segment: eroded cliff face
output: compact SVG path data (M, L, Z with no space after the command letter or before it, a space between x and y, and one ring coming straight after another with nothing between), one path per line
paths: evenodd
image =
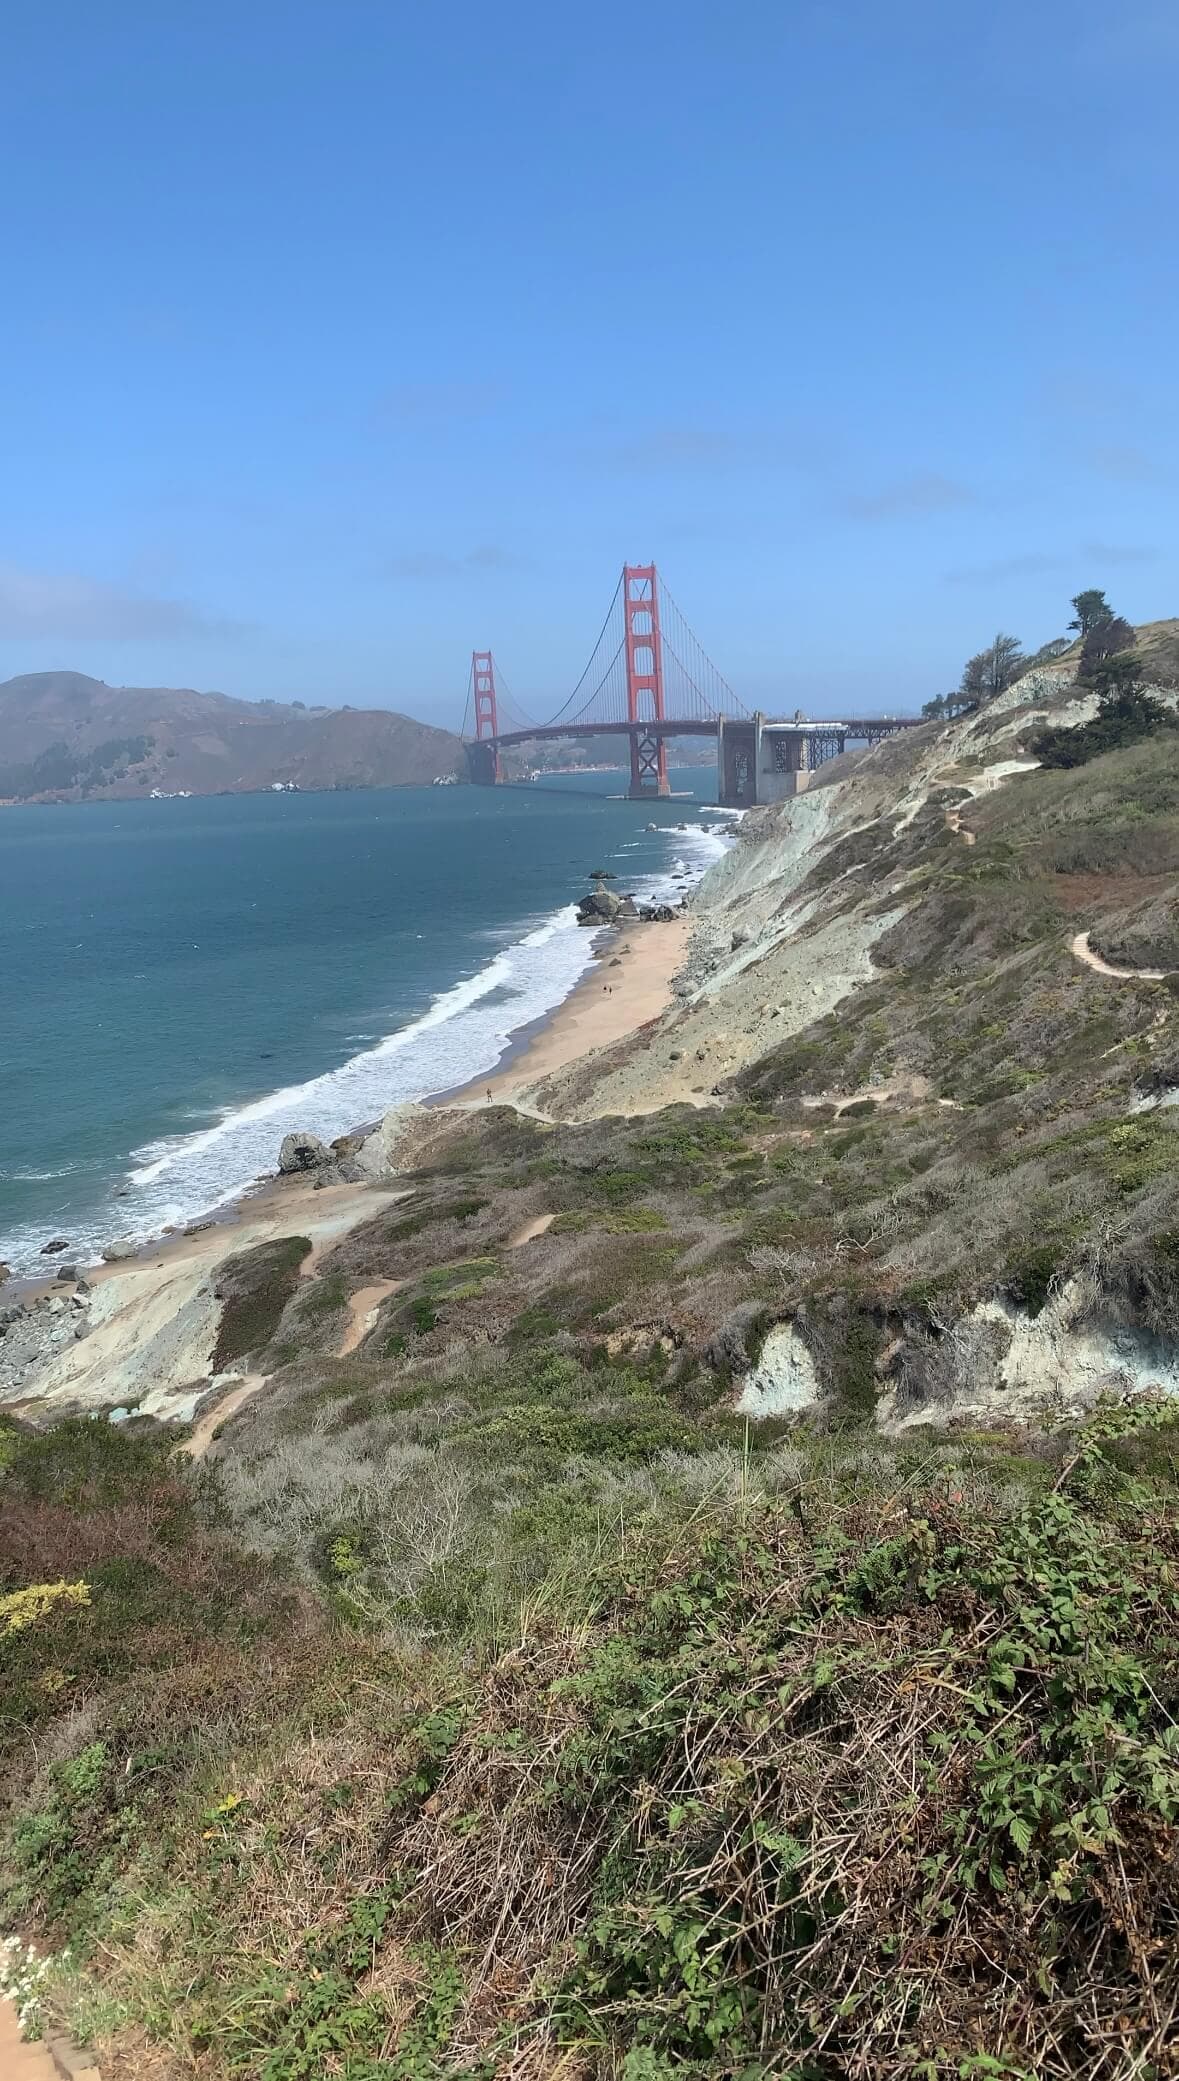
M849 754L821 770L811 790L782 805L752 811L743 819L735 848L709 871L693 894L694 936L673 1009L635 1045L590 1058L535 1087L535 1103L558 1118L584 1118L713 1100L716 1086L828 1013L880 973L879 943L920 900L931 862L950 836L965 850L975 843L968 806L1037 768L1026 743L1046 720L1079 724L1093 715L1094 698L1074 688L1072 666L1030 673L983 713L886 741L870 752Z
M1069 772L1039 770L1032 745L1040 727L1087 723L1096 707L1068 661L1029 674L982 712L831 764L808 794L745 818L738 842L693 895L694 937L672 1009L635 1044L551 1078L532 1095L554 1116L585 1119L685 1102L700 1109L750 1100L761 1112L760 1149L787 1179L776 1206L750 1181L750 1209L763 1208L746 1267L766 1292L771 1329L738 1404L750 1416L838 1410L848 1365L828 1304L838 1300L858 1345L857 1395L883 1429L1010 1418L1038 1425L1089 1405L1104 1389L1179 1392L1179 1246L1176 1239L1174 1102L1179 1093L1173 978L1179 868L1179 749L1170 733Z
M46 1314L43 1358L12 1340L19 1411L40 1422L68 1407L121 1407L178 1421L209 1410L240 1375L317 1394L342 1360L364 1393L430 1393L545 1339L576 1367L660 1363L671 1408L906 1430L928 1424L1048 1423L1112 1387L1179 1391L1179 1040L1170 950L1179 888L1179 731L1064 772L1038 770L1030 744L1044 720L1084 722L1093 704L1059 668L1030 678L981 714L833 763L807 795L752 816L694 898L695 932L671 1009L630 1036L535 1084L518 1106L393 1115L350 1161L351 1188L298 1181L243 1234L210 1236L176 1266L119 1268L69 1324ZM227 1370L217 1268L228 1251L268 1247L286 1234L314 1240L291 1296ZM403 1221L382 1212L389 1193L410 1198Z

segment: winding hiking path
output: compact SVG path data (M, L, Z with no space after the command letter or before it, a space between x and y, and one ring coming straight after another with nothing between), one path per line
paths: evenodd
M954 808L946 811L945 816L946 827L961 838L964 844L973 847L976 843L976 835L974 831L962 826L962 808Z
M0 2081L59 2081L58 2073L44 2044L26 2042L21 2036L12 2004L5 1998L0 1998Z
M243 1375L238 1384L199 1415L190 1436L180 1449L195 1459L203 1458L213 1442L216 1431L266 1384L270 1376L258 1374Z
M556 1218L555 1213L551 1212L535 1216L510 1238L508 1247L513 1250L524 1246L546 1232Z
M338 1352L339 1357L352 1353L374 1326L382 1302L405 1282L386 1279L360 1288L348 1300L348 1320Z
M1089 947L1089 931L1084 931L1075 935L1070 942L1070 952L1096 973L1111 979L1160 981L1165 980L1170 971L1155 969L1132 969L1116 967L1108 963Z
M54 2039L54 2045L62 2056L56 2059L43 2041L30 2042L22 2038L14 2005L6 1996L0 1996L0 2081L62 2081L63 2076L73 2074L77 2081L100 2081L99 2070L89 2062L88 2055L79 2053L64 2040Z

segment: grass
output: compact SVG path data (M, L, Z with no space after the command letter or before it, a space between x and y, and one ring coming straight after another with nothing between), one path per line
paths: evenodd
M72 1741L16 1768L0 1863L9 1908L73 1936L81 1968L46 1985L49 2013L103 2015L101 2052L116 2075L119 2043L160 2043L216 2081L247 2071L297 2081L333 2071L371 2081L556 2073L632 2077L867 2074L1129 2081L1167 2072L1169 2016L1179 1991L1174 1863L1179 1837L1179 1748L1165 1703L1179 1684L1173 1412L1149 1403L1100 1411L1087 1428L1018 1463L1004 1434L905 1448L804 1439L765 1462L670 1453L646 1507L612 1512L571 1488L538 1490L519 1526L541 1568L513 1609L439 1603L446 1629L411 1644L322 1624L307 1644L271 1624L247 1694L222 1662L163 1691L151 1661L91 1683L91 1710ZM78 1438L56 1449L77 1509L142 1484L142 1448L114 1433L91 1463ZM513 1377L520 1408L563 1410L577 1384L553 1358ZM339 1529L324 1559L342 1597L364 1575L364 1534ZM14 1465L19 1493L45 1493L52 1453L19 1445ZM44 1660L63 1660L65 1613L45 1621ZM84 1961L100 1946L103 2007L95 2009Z
M485 1198L474 1193L440 1201L416 1211L400 1220L384 1225L385 1240L392 1243L408 1241L445 1222L451 1221L464 1222L477 1216L489 1203Z
M20 1435L3 1476L3 1510L0 1514L0 1588L11 1594L23 1584L85 1583L85 1599L51 1598L33 1622L0 1638L4 1709L0 1722L0 1754L13 1791L21 1779L32 1796L15 1814L0 1889L0 1914L7 1923L24 1916L70 1929L88 1917L92 1885L105 1881L189 1768L202 1699L224 1725L248 1713L259 1657L290 1649L319 1623L314 1609L271 1564L249 1556L216 1522L197 1481L178 1472L166 1437L132 1434L76 1418L42 1435ZM61 1763L44 1761L70 1729Z
M555 1216L550 1231L557 1235L582 1233L595 1227L607 1234L643 1233L666 1229L668 1225L667 1218L658 1208L637 1205L614 1208L568 1210Z
M287 1302L297 1289L300 1265L313 1246L307 1237L292 1237L261 1244L224 1261L219 1270L214 1290L223 1307L213 1359L213 1371L224 1371L263 1347L272 1339Z

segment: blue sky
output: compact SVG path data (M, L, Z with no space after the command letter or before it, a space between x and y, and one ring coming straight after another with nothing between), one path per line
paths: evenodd
M1133 620L1179 612L1179 420L1176 416L1179 12L1168 0L730 0L556 8L526 0L233 0L38 0L0 25L3 322L0 326L0 676L67 665L115 681L391 706L454 725L461 714L471 647L490 645L533 714L564 698L589 652L623 560L656 559L698 636L740 695L767 706L900 708L942 690L997 626L1035 644L1064 629L1071 592L1097 582Z

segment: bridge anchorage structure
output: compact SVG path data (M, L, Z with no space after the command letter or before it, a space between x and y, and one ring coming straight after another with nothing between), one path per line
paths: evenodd
M668 739L706 737L716 740L718 803L741 808L784 799L805 789L817 768L855 741L871 744L894 732L917 725L918 718L888 717L812 720L801 714L777 718L748 710L707 657L652 564L624 565L608 613L588 662L574 688L547 721L539 724L520 708L490 650L473 651L463 732L471 781L491 787L507 781L503 751L536 742L625 735L629 742L630 798L641 801L669 796Z

